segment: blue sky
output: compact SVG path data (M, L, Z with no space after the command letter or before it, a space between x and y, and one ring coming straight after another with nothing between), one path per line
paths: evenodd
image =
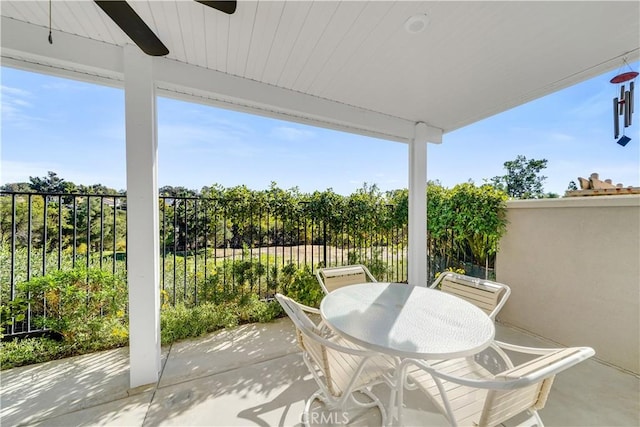
M331 189L346 196L366 184L377 184L382 191L408 187L407 144L370 138L163 98L158 98L159 185L183 186L197 190L216 183L228 187L243 184L253 190L264 190L273 182L285 189L297 186L303 192ZM447 187L471 180L478 184L504 172L503 163L520 155L537 159L547 159L545 191L563 194L570 181L598 172L601 178L629 186L640 186L640 111L635 112L633 125L624 132L633 139L623 148L613 138L611 104L617 90L609 81L617 70L444 135L442 145L428 145L428 180L438 180ZM125 189L124 95L122 90L1 67L2 111L0 183L28 181L30 176L44 176L50 169L68 181L86 185L99 183L117 189ZM638 62L630 65L638 71Z

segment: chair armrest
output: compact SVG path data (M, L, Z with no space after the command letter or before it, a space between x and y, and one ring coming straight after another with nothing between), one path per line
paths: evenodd
M436 279L432 284L428 286L428 288L433 289L435 289L445 277L453 273L448 271L442 271Z
M572 347L574 348L557 349L531 361L511 368L497 375L492 379L477 379L452 375L438 370L423 361L412 359L406 359L401 363L402 375L404 376L409 365L414 365L431 374L434 379L440 379L469 387L498 390L510 390L524 387L540 381L545 378L552 376L594 355L594 349L587 347Z
M489 315L490 318L494 320L503 307L506 303L509 298L511 291L510 287L504 284L501 284L503 289L504 294L499 297L500 300L496 306Z
M525 354L538 355L542 355L551 353L564 349L562 348L542 348L522 346L517 345L495 340L492 346L496 346L504 350L506 350Z
M335 333L328 337L321 334L321 331L325 329L333 333L333 330L322 321L314 331L305 326L299 326L298 329L302 334L311 340L316 342L326 347L336 351L360 357L367 358L378 356L383 354L372 350L365 349ZM348 342L351 346L347 347L338 341Z
M302 304L298 303L298 304L303 311L314 314L320 314L320 310L318 308L312 307Z
M594 355L595 351L589 347L569 347L545 354L501 373L496 376L496 380L503 380L508 382L515 381L515 387L520 387L525 386L555 375Z

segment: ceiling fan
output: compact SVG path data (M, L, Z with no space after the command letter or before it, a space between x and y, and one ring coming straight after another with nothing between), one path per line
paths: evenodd
M168 49L153 32L135 11L126 1L100 0L94 0L97 5L119 26L140 49L147 54L153 56L163 56L169 53ZM220 11L227 14L232 14L236 11L237 1L203 1L195 0L197 2Z

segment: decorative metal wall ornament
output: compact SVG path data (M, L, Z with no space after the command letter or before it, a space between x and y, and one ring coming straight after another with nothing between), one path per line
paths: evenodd
M617 75L610 80L610 83L619 85L619 97L614 97L613 101L614 137L619 145L625 146L631 139L624 134L624 129L632 125L632 116L634 109L633 103L635 79L640 73L633 71L628 71ZM620 135L620 126L619 119L623 115L623 124L622 137L618 138ZM625 83L629 81L628 90L625 90Z

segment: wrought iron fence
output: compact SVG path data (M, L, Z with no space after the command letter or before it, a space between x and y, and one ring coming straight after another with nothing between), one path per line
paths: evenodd
M363 263L373 269L383 281L407 281L406 252L406 226L389 229L380 228L364 230L343 224L329 224L325 219L315 217L307 211L305 202L295 203L288 211L274 207L249 204L242 209L233 206L233 201L188 197L160 197L161 287L166 291L171 303L182 302L197 305L200 295L208 295L220 287L233 286L246 282L252 291L265 298L274 292L278 275L289 265L298 269L307 268L312 272L320 266L343 265L349 263Z
M159 199L160 227L160 285L167 303L196 305L203 301L216 300L216 295L229 291L254 293L261 297L269 297L279 288L283 275L302 269L312 272L319 267L364 263L380 281L407 282L407 221L392 204L373 207L374 218L360 218L361 213L345 212L328 214L304 201L283 204L197 197L163 197ZM102 269L126 279L127 232L126 195L58 194L0 192L0 299L3 304L18 297L17 285L56 270L67 270L79 267ZM462 268L469 274L480 277L492 277L493 258L483 267L473 264L468 248L456 240L453 230L444 238L428 240L428 270L431 276L450 267ZM32 324L33 313L29 307L24 320L5 325L4 333L10 337L39 329Z
M159 197L160 227L160 285L171 304L180 302L195 304L226 288L247 285L249 290L264 298L276 291L278 277L287 266L309 269L312 273L317 267L361 263L366 264L380 280L402 282L407 280L406 248L407 244L406 221L398 226L377 226L371 221L365 226L327 220L311 212L304 201L285 208L267 205L234 206L233 201L191 197ZM11 302L17 295L16 285L55 270L72 269L79 266L103 269L126 278L126 195L16 193L0 192L0 299ZM32 314L29 308L24 321L11 323L4 331L9 336L32 332L36 328L31 324ZM381 212L391 212L394 206L380 206Z
M108 270L115 274L126 275L126 264L124 260L126 251L126 197L117 195L14 193L1 192L0 200L0 299L3 303L16 300L17 294L16 285L55 270L71 269L82 266ZM24 321L5 324L5 333L10 336L37 330L31 322L33 314L29 306Z

